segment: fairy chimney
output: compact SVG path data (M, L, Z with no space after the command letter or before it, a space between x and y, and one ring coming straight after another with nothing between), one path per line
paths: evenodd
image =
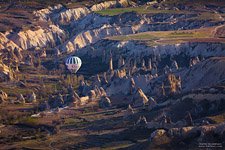
M125 62L122 56L121 55L118 61L118 68L122 68L120 67L124 66Z
M112 72L113 70L113 60L112 56L110 56L109 65L109 71Z
M148 66L148 70L152 70L152 66L151 59L149 59Z

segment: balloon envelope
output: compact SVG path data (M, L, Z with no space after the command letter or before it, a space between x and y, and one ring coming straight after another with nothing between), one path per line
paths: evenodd
M72 73L76 73L78 71L82 64L82 62L80 58L75 56L72 56L66 59L66 65L68 70Z

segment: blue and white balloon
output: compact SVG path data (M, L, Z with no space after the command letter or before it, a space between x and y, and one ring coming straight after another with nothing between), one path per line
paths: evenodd
M75 56L72 56L66 59L66 63L65 63L67 67L68 70L72 73L76 73L80 68L82 64L82 62L80 58Z

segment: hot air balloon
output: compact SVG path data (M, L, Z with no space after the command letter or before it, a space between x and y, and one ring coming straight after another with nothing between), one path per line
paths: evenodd
M78 71L82 64L82 62L80 58L75 56L72 56L66 59L66 63L65 63L67 67L68 70L72 73L76 73Z

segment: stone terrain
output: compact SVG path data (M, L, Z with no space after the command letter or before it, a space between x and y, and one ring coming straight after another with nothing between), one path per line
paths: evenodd
M67 0L42 2L38 0L28 1L22 0L13 2L9 1L0 2L0 29L0 148L5 149L132 149L191 149L208 148L204 143L215 144L213 148L225 148L225 132L225 41L224 37L225 29L225 3L217 0L203 1L182 1L172 0L164 1L119 0L73 1ZM69 73L64 64L67 57L72 55L80 57L82 61L82 66L76 74Z

